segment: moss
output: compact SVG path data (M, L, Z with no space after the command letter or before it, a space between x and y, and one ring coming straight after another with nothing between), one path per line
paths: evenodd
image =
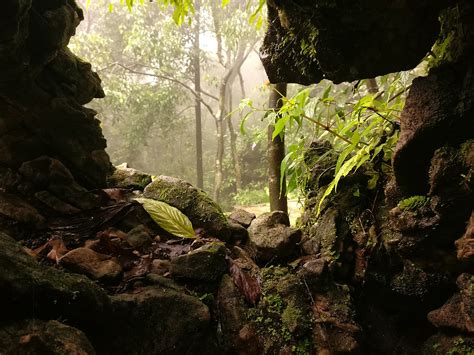
M450 349L447 351L446 355L474 355L474 347L466 343L463 338L460 337L454 341L454 346Z
M465 43L467 43L463 29L463 21L461 11L459 5L446 9L440 14L441 29L439 37L432 50L432 56L428 63L428 68L435 68L443 64L456 62L461 57L465 51L466 47Z
M420 208L424 207L429 201L430 199L426 196L415 195L400 201L398 204L398 208L405 211L415 211Z
M294 353L301 354L309 354L312 347L311 338L312 330L312 318L308 317L309 309L304 308L305 302L301 302L299 298L304 291L298 288L298 279L285 267L272 266L267 268L262 269L262 297L257 307L248 310L247 318L255 327L263 340L264 350L263 354L270 354L277 353L281 348L289 347Z

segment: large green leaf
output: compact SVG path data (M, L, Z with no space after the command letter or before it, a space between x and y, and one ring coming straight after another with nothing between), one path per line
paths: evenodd
M196 238L192 224L188 217L175 207L171 206L164 202L145 198L136 198L135 201L139 202L154 221L162 228L173 235L184 238Z

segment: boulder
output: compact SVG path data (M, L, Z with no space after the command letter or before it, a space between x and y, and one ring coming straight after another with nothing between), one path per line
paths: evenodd
M460 291L450 298L441 308L431 311L428 315L428 319L435 327L443 329L450 329L466 333L474 334L474 281L473 276L466 274L461 274L457 280L457 284Z
M249 243L256 253L257 260L261 262L268 262L272 260L285 260L295 255L301 236L301 230L290 227L288 215L280 211L274 211L276 212L266 213L253 220L249 228Z
M207 282L211 282L218 281L227 270L226 255L226 249L224 244L219 242L211 242L186 254L171 259L170 272L173 277L191 279Z
M14 221L39 228L44 228L46 224L45 218L39 213L37 209L32 206L24 200L16 195L0 191L0 214Z
M94 355L95 351L91 344L83 332L75 328L63 324L54 320L47 321L35 320L26 320L0 328L0 348L3 354L7 355L20 354L37 354L60 355Z
M89 248L81 247L70 251L59 259L59 264L66 269L73 272L86 275L87 276L94 280L109 281L116 281L122 274L122 268L116 259L106 255L98 253Z
M165 176L159 176L150 184L144 189L144 197L162 201L180 210L189 218L192 223L194 228L203 228L209 235L220 239L226 241L230 238L230 232L228 229L228 222L220 207L203 191L194 187L189 183L183 180L177 178Z
M98 287L95 283L81 275L68 274L54 268L40 264L32 257L26 253L20 245L7 235L0 233L0 267L2 271L0 275L0 311L3 321L15 320L34 317L50 319L60 318L68 319L69 323L84 330L96 331L102 327L104 320L110 310L110 301L104 290Z
M473 212L468 223L466 231L462 238L458 239L455 243L457 250L457 258L463 261L474 262L474 212Z
M183 290L178 290L174 287L161 286L150 286L135 290L134 293L111 296L114 316L109 320L111 326L108 330L113 340L103 345L102 353L113 354L128 354L132 353L147 354L193 354L206 353L202 348L206 341L205 335L210 325L210 313L208 307L195 297L185 294Z
M245 228L248 228L253 220L256 218L255 214L242 209L234 209L232 213L230 214L228 218L232 221L241 225Z
M116 166L114 172L108 179L108 185L111 187L115 187L122 188L143 190L146 186L152 182L152 179L150 175L135 169L129 168L127 163L123 163L123 164Z

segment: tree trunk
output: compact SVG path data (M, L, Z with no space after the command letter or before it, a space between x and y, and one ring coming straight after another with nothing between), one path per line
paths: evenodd
M378 93L379 89L377 82L375 78L370 78L372 79L366 79L366 83L367 89L370 94L374 94Z
M202 122L201 99L201 89L200 66L200 3L199 0L195 4L194 33L194 55L193 59L194 75L194 89L196 93L195 101L195 105L196 147L196 183L199 188L203 189L203 162L202 139Z
M283 132L272 140L274 126L271 124L268 128L268 149L269 181L270 209L272 211L282 211L288 214L288 209L286 191L286 181L285 176L281 177L281 163L285 156L284 132ZM272 86L269 98L269 108L276 111L280 109L282 105L281 97L286 96L287 90L287 83L279 83Z
M215 181L214 186L213 197L216 202L219 202L223 179L223 169L224 147L224 121L226 113L226 99L227 79L222 79L219 90L219 113L218 117L216 121L217 145L216 159L215 164Z
M240 158L237 147L237 134L234 129L232 119L232 115L229 114L229 117L227 117L227 122L229 131L230 139L230 146L231 150L232 162L235 178L235 193L239 192L241 189L241 173ZM232 100L233 98L232 94L232 90L230 87L229 92L229 109L228 107L229 112L233 112L233 104Z

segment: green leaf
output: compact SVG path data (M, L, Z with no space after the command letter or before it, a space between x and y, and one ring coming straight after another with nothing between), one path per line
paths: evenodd
M145 210L156 223L162 228L173 235L184 238L196 238L192 224L188 217L175 207L171 206L164 202L145 198L137 198L134 200L142 205Z
M278 119L278 120L275 124L273 133L272 134L272 140L274 140L279 134L283 132L284 128L290 117L289 116L285 116Z

